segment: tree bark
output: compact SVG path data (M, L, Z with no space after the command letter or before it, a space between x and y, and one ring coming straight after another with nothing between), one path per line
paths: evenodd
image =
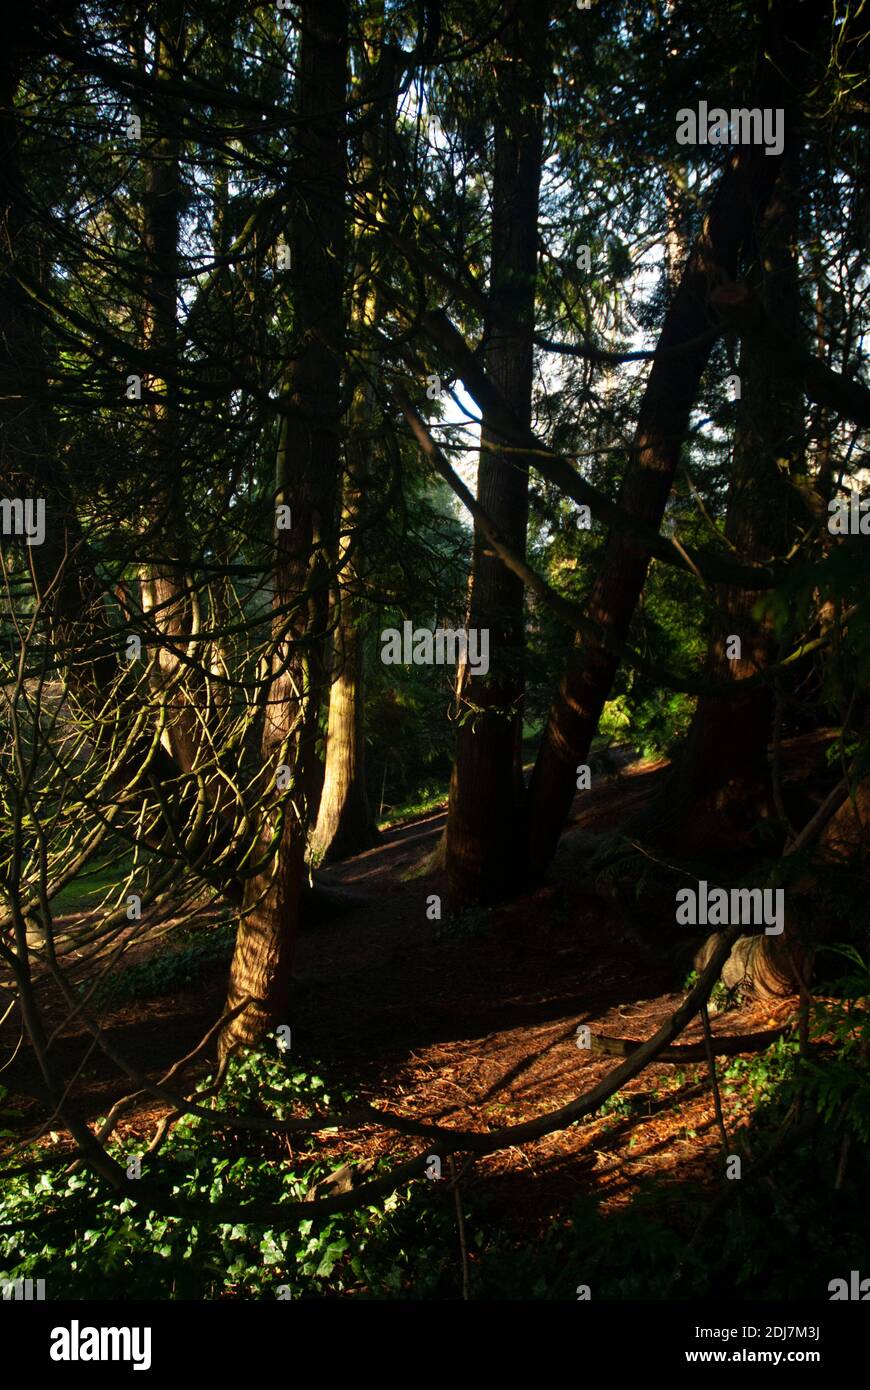
M576 768L585 762L618 666L617 650L625 643L631 619L644 584L650 556L648 548L623 534L612 533L590 598L589 613L609 645L578 637L549 717L530 786L527 811L528 866L532 878L542 875L553 857L576 791ZM752 104L785 109L785 153L775 157L759 146L746 146L729 155L726 168L663 325L658 347L666 349L689 344L708 328L713 312L710 295L718 286L735 278L742 252L768 202L785 154L794 146L795 103L791 87L802 68L822 6L789 12L780 4L771 15ZM659 528L711 344L706 342L679 355L654 359L640 409L632 451L620 496L623 509L645 522Z
M735 942L722 968L722 980L729 987L743 985L760 998L779 998L793 995L810 982L816 945L847 935L843 923L816 894L816 874L811 870L786 889L786 910L784 930L780 935L741 936ZM850 871L865 880L870 849L870 778L865 777L843 801L820 835L813 858L815 865ZM696 955L694 963L698 970L703 969L722 938L721 932L709 937Z
M446 838L446 867L452 904L491 903L515 891L522 862L521 809L524 790L521 754L524 694L524 583L501 562L475 524L467 622L468 627L489 630L490 669L486 675L471 676L464 666L458 676L459 725L450 791ZM516 14L504 33L502 58L498 66L498 111L496 116L490 293L492 314L485 326L485 369L525 430L531 427L534 317L542 143L543 85L532 64L546 35L547 6ZM477 495L488 515L517 554L525 556L528 513L529 456L505 447L486 413L482 423ZM499 312L519 326L511 331L499 325Z
M151 545L168 553L143 567L140 578L141 609L158 649L150 677L154 698L167 714L162 741L184 773L195 769L201 737L201 727L191 706L195 676L178 658L175 645L185 646L191 631L191 604L179 551L183 552L186 510L180 488L180 446L178 437L176 300L177 296L181 196L179 118L178 102L167 93L155 107L156 126L146 154L141 241L146 260L145 289L143 300L142 343L152 365L142 384L150 396L146 409L149 454L156 485L152 513L142 520ZM184 21L178 0L165 0L157 7L151 71L157 87L175 82L183 56Z
M318 707L324 683L324 649L334 537L340 427L340 384L344 326L342 308L346 174L345 131L348 9L345 0L306 0L302 3L296 181L299 192L293 219L293 264L298 330L301 340L292 368L287 372L276 471L276 505L291 505L292 527L275 531L275 608L295 604L289 617L276 618L273 630L272 677L265 700L260 783L263 813L260 853L263 867L246 880L242 915L231 966L227 1007L248 1004L221 1034L221 1056L239 1044L255 1043L272 1027L287 1020L291 994L291 975L305 865L309 812L316 774L315 747ZM289 787L276 787L276 774L282 764L290 769Z
M770 618L753 614L762 592L720 585L706 667L712 680L733 682L733 693L700 697L678 764L649 813L655 846L663 853L689 856L722 852L728 854L756 847L763 824L777 817L768 753L774 695L770 685L740 691L741 682L763 670L776 656ZM787 554L796 523L794 478L803 468L803 396L799 382L766 347L762 338L749 334L742 342L740 365L741 395L737 405L735 442L729 484L725 534L743 557L763 563ZM794 243L794 194L790 171L785 169L759 229L757 258L748 279L765 310L792 339L800 335L800 306ZM727 656L727 638L737 636L741 643L741 658Z
M372 427L375 420L377 371L374 361L365 361L365 371L355 383L351 403L346 466L343 483L339 570L335 587L333 656L323 784L311 849L322 864L369 849L379 835L369 803L366 781L365 645L368 608L362 590L365 580L364 502L373 463ZM383 46L384 0L371 0L366 14L361 55L372 107L371 120L364 131L358 183L366 190L364 212L355 229L354 293L350 324L361 346L380 318L380 297L371 277L376 268L374 256L377 227L384 211L384 186L389 154L389 136L394 120L394 104L383 100L384 81L393 78L390 51Z

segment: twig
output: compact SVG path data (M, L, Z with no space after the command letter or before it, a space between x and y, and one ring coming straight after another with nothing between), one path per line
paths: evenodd
M704 1034L704 1042L712 1089L716 1118L722 1138L724 1155L727 1161L729 1150L729 1143L722 1108L714 1055L712 1035L710 1026L707 1002L701 1007L701 1016Z
M788 843L792 842L797 838L795 830L786 810L783 793L782 768L782 743L783 697L780 681L775 681L775 703L771 757L771 785L776 812L787 831Z
M786 847L783 858L798 852L819 833L826 823L843 803L848 793L849 779L848 773L831 791L808 822Z
M464 1301L470 1301L470 1273L467 1246L464 1214L462 1207L460 1191L460 1183L463 1169L458 1178L456 1174L454 1157L451 1153L449 1157L449 1163L457 1222L462 1266L462 1296Z

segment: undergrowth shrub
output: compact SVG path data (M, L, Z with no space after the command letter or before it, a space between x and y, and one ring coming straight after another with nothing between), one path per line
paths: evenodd
M463 1192L473 1298L574 1300L578 1286L589 1285L594 1299L706 1297L826 1300L829 1282L857 1269L870 1274L870 1210L868 1204L870 1118L868 969L854 947L837 948L848 970L815 1005L810 1023L811 1053L803 1058L796 1035L780 1039L763 1053L719 1063L720 1084L729 1102L729 1144L744 1162L743 1178L726 1183L722 1150L707 1150L715 1186L646 1179L628 1206L605 1215L595 1200L584 1196L530 1237L518 1231L483 1179ZM267 1049L234 1059L211 1121L188 1116L177 1124L154 1160L143 1160L142 1175L156 1180L168 1194L201 1205L200 1220L146 1211L103 1187L86 1172L69 1173L61 1162L5 1179L0 1204L0 1279L45 1278L49 1298L457 1298L461 1279L453 1202L448 1184L419 1180L385 1199L337 1216L282 1222L279 1208L299 1201L335 1167L313 1137L288 1143L279 1135L221 1125L221 1111L284 1118L348 1101L316 1074ZM242 1221L222 1219L218 1208L247 1201L277 1209ZM125 1166L134 1143L128 1137L111 1150ZM617 1097L609 1108L614 1117L630 1116L631 1108ZM46 1158L35 1145L23 1160Z
M203 1219L194 1220L142 1210L133 1200L112 1194L87 1172L67 1173L61 1165L5 1180L0 1206L0 1279L44 1278L49 1299L166 1299L275 1298L349 1295L436 1297L456 1286L456 1260L451 1238L453 1207L432 1199L431 1182L425 1203L404 1192L340 1217L281 1223L280 1206L300 1201L315 1182L329 1175L335 1164L308 1154L289 1154L283 1137L220 1126L219 1112L272 1115L277 1119L347 1098L330 1095L324 1079L264 1050L233 1059L224 1089L215 1104L217 1123L187 1116L176 1125L156 1157L142 1160L142 1178L154 1178L168 1195L202 1205ZM209 1207L250 1202L279 1208L275 1216L241 1222L210 1218ZM134 1147L129 1140L109 1149L125 1167Z
M199 982L210 968L217 964L230 964L237 928L230 922L207 930L199 929L186 940L183 936L177 936L155 951L148 959L128 965L101 980L91 997L94 1003L116 1005L132 1000L158 997ZM86 986L81 986L80 992L84 993Z

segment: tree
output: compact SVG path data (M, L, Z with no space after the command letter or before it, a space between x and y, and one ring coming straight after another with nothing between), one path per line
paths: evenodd
M784 155L774 156L759 146L745 146L730 159L663 324L638 419L631 456L619 497L625 511L657 530L661 522L702 375L711 351L710 325L715 322L714 290L737 277L742 252L749 245L756 220L765 213ZM530 786L527 818L529 869L539 875L550 862L575 793L577 766L585 763L647 573L650 551L618 531L611 537L588 604L588 615L602 635L598 640L579 638L551 711ZM821 6L787 15L777 6L764 33L753 103L785 111L786 149L795 141L793 88L800 90L801 55L821 20Z
M301 350L284 377L282 418L276 464L275 507L291 507L292 527L276 530L273 645L267 656L271 678L262 688L263 726L259 780L267 811L259 845L263 868L246 880L243 909L232 962L227 1009L245 1005L222 1035L222 1049L260 1037L267 1028L287 1020L290 999L293 950L304 878L308 819L315 774L314 752L318 705L323 691L327 606L339 465L340 389L344 324L342 299L346 205L345 120L348 12L344 0L307 0L301 11L301 27L296 176L300 189L292 223Z
M368 344L380 313L380 297L375 277L384 272L378 260L377 227L384 215L385 185L395 114L393 88L396 63L393 49L384 43L384 8L382 0L374 0L365 13L358 60L363 77L355 84L364 126L357 180L361 214L356 220L353 239L354 263L350 328L359 345L359 360L352 387L342 491L338 573L333 595L333 645L323 786L311 843L320 863L365 850L375 842L377 832L369 805L366 781L365 658L368 607L364 594L367 544L365 531L366 503L374 461L378 370Z
M524 585L491 550L483 533L476 526L469 589L467 628L489 630L490 672L474 677L466 666L459 672L457 749L451 784L446 843L446 868L454 903L493 902L516 891L521 860L520 813L524 792L522 758L524 663ZM536 265L538 253L538 198L541 174L544 87L542 74L549 11L544 5L527 15L515 7L501 37L495 105L489 305L492 313L485 326L483 356L487 373L527 429L531 425ZM502 439L485 413L482 423L477 496L490 518L519 556L526 553L529 458Z
M776 657L776 641L769 612L764 615L765 594L751 589L719 585L707 662L708 674L721 690L732 682L732 692L700 696L677 771L649 814L650 831L662 853L707 854L717 850L735 855L758 841L761 826L778 818L768 752L771 737L774 694L771 684L756 681ZM796 484L804 470L804 403L800 385L763 341L749 333L741 343L733 456L729 476L725 537L735 552L762 565L787 554L807 513ZM784 171L760 223L755 254L742 282L764 310L795 341L801 332L795 245L795 165ZM739 690L742 679L757 677L744 694ZM781 642L790 629L781 625Z

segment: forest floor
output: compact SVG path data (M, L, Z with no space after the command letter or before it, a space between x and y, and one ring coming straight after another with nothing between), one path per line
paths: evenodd
M576 1047L576 1029L587 1023L593 1033L644 1041L678 1007L692 958L662 960L649 951L618 900L601 890L589 868L589 843L614 829L659 786L667 764L637 761L582 795L546 886L504 907L449 920L444 877L426 868L444 825L444 812L422 816L383 833L375 849L317 874L321 883L353 892L353 906L303 931L299 942L292 1042L293 1062L325 1078L331 1091L348 1089L361 1099L441 1124L485 1130L519 1122L566 1104L617 1065L616 1059ZM649 1066L604 1113L541 1140L492 1155L474 1166L466 1188L483 1186L517 1232L528 1236L575 1195L593 1194L605 1211L629 1202L641 1181L652 1175L669 1182L721 1183L721 1145L706 1064ZM105 1016L107 1038L135 1069L156 1081L207 1032L221 1010L226 984L226 959L208 964L194 986L124 1002ZM51 1050L66 1080L79 1071L75 1092L80 1113L92 1122L133 1085L121 1084L116 1067L98 1052L82 1025L64 1025ZM16 1023L9 1017L0 1032L7 1102L23 1111L21 1126L31 1137L49 1127L34 1057L18 1044ZM373 1128L342 1137L326 1132L308 1141L307 1155L341 1162L417 1151L408 1141ZM740 1033L780 1025L794 1014L795 1003L746 1003L711 1016L714 1033ZM119 1126L131 1150L144 1148L166 1106L150 1101L136 1106ZM722 1096L728 1129L741 1122L738 1090ZM431 894L441 894L445 921L430 921L426 908ZM214 1066L205 1059L184 1072L190 1083ZM703 1041L697 1019L679 1042ZM213 909L201 915L202 928L218 921ZM59 1010L46 995L46 1016Z

